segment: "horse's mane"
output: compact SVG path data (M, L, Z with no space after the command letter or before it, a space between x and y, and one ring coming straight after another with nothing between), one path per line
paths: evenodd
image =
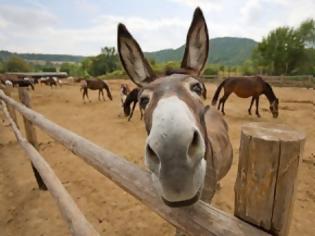
M261 78L263 77L257 76L259 78L263 80L264 84L266 92L265 93L267 97L270 101L273 101L277 99L270 84L265 81Z

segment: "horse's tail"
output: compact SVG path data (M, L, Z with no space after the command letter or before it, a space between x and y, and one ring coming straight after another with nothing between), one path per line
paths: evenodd
M222 82L221 83L216 90L214 96L212 100L212 104L213 106L216 105L218 98L222 88L227 80L227 79Z
M106 90L108 98L111 100L113 100L110 89L108 85L105 81L103 81L105 90Z

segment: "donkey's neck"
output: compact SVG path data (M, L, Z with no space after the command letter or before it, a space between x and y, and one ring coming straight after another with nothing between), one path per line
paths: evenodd
M263 92L264 94L267 98L270 103L271 103L276 100L276 97L273 91L271 86L266 82L264 82L264 92Z

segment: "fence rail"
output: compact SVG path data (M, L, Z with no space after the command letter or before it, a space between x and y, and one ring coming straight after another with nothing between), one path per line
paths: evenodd
M297 87L314 88L315 86L315 77L311 75L288 76L276 76L262 75L263 79L267 82L274 86L281 87ZM219 83L225 79L229 77L227 76L213 76L203 75L202 78L204 78L206 82L213 83ZM238 76L241 77L247 77L245 76Z

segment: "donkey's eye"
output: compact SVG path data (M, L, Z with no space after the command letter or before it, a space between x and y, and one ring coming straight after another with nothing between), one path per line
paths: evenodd
M191 90L196 93L200 96L202 95L202 88L200 84L198 83L191 85Z
M149 97L141 97L139 103L140 107L143 109L145 109L147 105L149 102Z

